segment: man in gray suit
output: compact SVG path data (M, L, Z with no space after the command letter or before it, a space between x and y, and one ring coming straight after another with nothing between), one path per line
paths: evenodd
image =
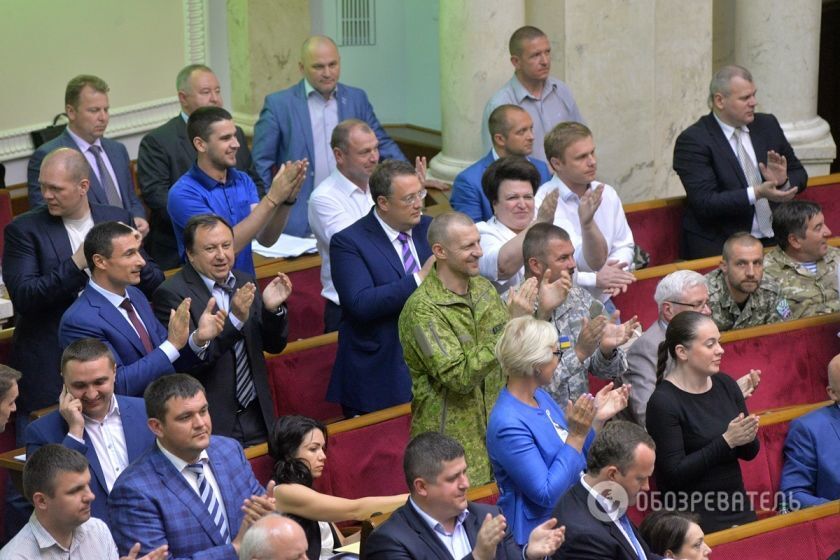
M68 81L65 93L65 111L70 122L62 134L39 147L29 159L27 181L30 210L45 204L41 192L39 178L41 163L47 154L58 148L67 147L81 152L90 166L88 200L92 203L121 207L128 211L134 219L136 229L144 236L148 233L149 228L144 207L135 193L128 152L123 144L103 137L109 121L108 84L99 77L90 75L79 75Z

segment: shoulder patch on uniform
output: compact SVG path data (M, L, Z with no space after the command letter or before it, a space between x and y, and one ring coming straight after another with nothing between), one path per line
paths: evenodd
M792 312L788 303L786 299L782 298L776 305L776 311L778 315L784 319L789 318Z
M558 341L560 350L566 350L571 348L571 337L567 335L563 335L558 338Z

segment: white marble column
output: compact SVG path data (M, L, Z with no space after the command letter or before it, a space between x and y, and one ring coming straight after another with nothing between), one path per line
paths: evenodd
M489 97L512 76L513 69L509 61L508 41L510 34L525 23L525 10L523 0L440 0L440 47L442 150L430 163L431 174L438 179L452 181L459 172L482 156L481 120L484 107Z
M803 0L796 2L785 0L735 0L734 60L751 71L758 90L759 111L772 113L778 118L791 145L811 176L828 174L830 165L836 155L836 146L831 136L828 123L817 114L820 26L822 1L818 0Z

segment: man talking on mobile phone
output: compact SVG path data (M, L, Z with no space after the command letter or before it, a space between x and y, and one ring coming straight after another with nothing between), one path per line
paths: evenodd
M59 409L30 424L25 431L27 457L46 444L57 443L78 451L87 458L91 475L90 487L96 498L91 505L91 515L109 524L107 500L116 479L128 465L153 444L154 436L148 427L144 399L114 394L116 370L114 357L106 344L94 339L79 339L70 344L63 352L61 360L61 372L64 384L59 399Z

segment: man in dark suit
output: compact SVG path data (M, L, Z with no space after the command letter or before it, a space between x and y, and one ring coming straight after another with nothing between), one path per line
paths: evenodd
M756 91L751 74L744 67L729 65L719 70L711 81L709 103L712 112L700 119L680 134L675 145L673 166L682 181L687 197L681 243L681 256L686 259L694 259L721 254L724 241L735 232L748 231L766 244L773 243L772 218L770 204L787 201L806 188L807 173L795 155L776 118L770 114L755 113Z
M366 122L378 138L380 159L406 159L396 144L382 128L364 91L338 82L340 74L340 59L337 47L328 36L311 36L302 45L299 67L304 79L293 86L266 96L263 108L254 129L253 155L256 168L264 184L269 185L276 171L285 161L308 159L310 166L301 190L299 200L292 210L284 233L296 236L307 236L311 234L307 214L307 202L314 188L327 178L335 167L335 161L330 148L330 140L333 128L346 119L355 118Z
M187 222L184 233L184 243L188 260L179 272L164 282L153 295L155 314L163 322L185 297L191 299L191 325L197 325L211 297L227 315L222 332L209 344L203 364L190 372L204 384L213 422L214 434L235 438L246 446L266 441L269 428L273 425L274 413L263 351L280 353L286 345L288 330L286 301L291 292L291 283L286 275L281 273L269 283L260 296L253 276L233 269L233 229L224 219L215 215L206 214L193 217Z
M19 445L23 445L23 430L32 411L56 404L61 388L60 364L61 348L58 341L59 323L63 314L75 300L88 281L87 266L83 249L83 238L95 224L112 221L133 225L132 216L125 210L117 207L90 203L88 197L90 168L84 157L76 149L58 148L45 157L40 167L38 181L45 204L18 217L5 228L3 259L3 277L15 309L16 319L11 364L23 374L16 425ZM147 260L141 269L138 287L148 295L164 280L163 274L153 261Z
M648 490L648 480L653 472L655 459L655 444L643 428L631 422L613 420L598 433L588 453L586 474L558 502L553 513L559 525L565 526L565 541L552 558L567 560L637 560L644 557L650 560L663 558L651 551L626 515L627 507L634 505L639 492Z
M45 156L57 148L65 147L77 150L83 154L90 168L90 185L88 196L91 203L116 206L126 209L134 218L137 229L144 237L149 230L144 207L135 193L128 152L123 144L103 137L109 121L108 85L100 78L90 75L79 75L69 81L65 93L65 111L68 117L69 124L62 134L39 147L30 158L28 166L28 186L29 206L33 209L45 203L40 190L39 177L40 166Z
M330 258L332 278L342 305L343 320L340 324L338 349L327 396L328 400L341 403L347 418L411 401L411 378L404 360L398 334L398 319L404 303L426 276L434 261L426 236L431 218L422 215L423 201L426 194L414 168L406 162L390 160L379 165L370 176L369 187L375 206L367 215L332 237L330 244Z
M149 386L144 396L149 426L156 436L156 442L119 477L111 493L109 507L113 537L121 554L126 554L135 542L139 541L141 555L167 543L172 558L203 558L219 560L236 560L242 537L253 521L274 510L272 482L266 491L257 481L240 445L234 440L220 436L211 436L212 424L203 387L195 378L184 374L175 374L158 379Z
M140 272L145 262L140 253L141 238L137 231L119 222L107 222L93 227L85 238L84 252L91 274L91 279L79 297L66 311L59 326L59 343L63 348L79 338L95 338L106 343L114 355L117 365L116 394L141 395L148 384L158 377L176 371L173 364L178 360L178 369L188 369L197 363L211 341L222 329L225 317L224 311L213 312L215 301L209 300L195 330L189 331L189 298L185 299L170 315L168 331L155 317L148 301L141 291L133 286L139 282Z
M410 559L415 560L489 559L504 560L541 559L554 553L563 541L563 528L554 529L557 520L548 520L532 531L524 551L517 545L497 507L468 502L466 495L469 485L463 447L451 437L435 432L425 432L415 437L407 446L404 459L404 470L410 493L409 501L393 513L390 518L370 535L365 545L365 555L370 560Z
M140 143L137 161L137 177L142 199L150 210L150 232L145 242L149 252L163 269L177 268L181 263L170 218L167 211L167 197L170 187L196 162L196 151L191 140L187 136L186 121L195 109L206 106L223 106L220 86L217 77L209 67L201 64L192 64L185 67L178 73L176 84L181 110L180 114L148 133ZM261 197L263 193L263 185L255 171L245 135L241 128L236 126L236 135L239 145L236 155L236 167L248 173L254 181Z
M91 506L93 516L109 523L107 507L108 496L118 476L153 443L154 438L146 423L146 415L143 400L139 398L113 395L116 374L114 358L106 345L94 339L79 339L66 348L62 356L62 373L64 384L61 394L59 409L44 416L29 425L25 431L27 457L48 443L58 443L82 453L87 458L91 472L90 488L96 497Z
M489 220L493 215L493 209L482 187L482 177L486 169L497 159L508 156L517 156L524 157L536 167L539 172L542 185L552 179L552 174L546 163L538 159L530 157L534 146L533 121L527 111L517 105L505 104L494 109L490 115L488 123L492 148L485 156L459 173L454 180L450 201L452 208L468 215L476 222Z

